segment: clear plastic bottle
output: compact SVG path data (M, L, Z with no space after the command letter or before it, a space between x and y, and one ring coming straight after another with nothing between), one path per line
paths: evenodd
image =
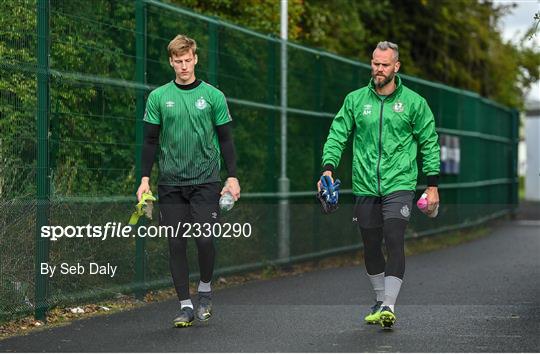
M228 211L232 209L234 205L235 201L234 198L230 192L226 192L220 197L219 204L221 210L224 211Z

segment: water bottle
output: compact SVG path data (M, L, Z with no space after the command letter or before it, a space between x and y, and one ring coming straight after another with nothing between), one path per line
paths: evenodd
M427 194L423 193L419 200L417 202L417 207L425 214L429 217L431 218L435 218L438 214L439 205L436 206L435 210L429 214L427 212L428 203L427 198Z
M417 202L417 207L423 212L427 209L428 203L427 198L427 194L425 193L423 193L420 198Z
M228 211L232 209L234 205L235 201L234 198L230 192L226 192L220 197L219 204L221 210L224 211Z

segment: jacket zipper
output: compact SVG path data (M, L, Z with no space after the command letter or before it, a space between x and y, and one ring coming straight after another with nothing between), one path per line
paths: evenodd
M381 105L379 123L379 153L377 167L377 173L378 191L379 195L383 195L381 193L381 183L380 166L382 154L382 131L383 115L384 101L384 97L381 101Z

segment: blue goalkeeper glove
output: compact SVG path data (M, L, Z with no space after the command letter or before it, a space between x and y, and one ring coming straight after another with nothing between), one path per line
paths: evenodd
M329 214L335 212L338 208L340 181L338 178L333 183L331 177L322 175L320 180L321 182L321 189L316 195L317 199L320 201L323 214Z

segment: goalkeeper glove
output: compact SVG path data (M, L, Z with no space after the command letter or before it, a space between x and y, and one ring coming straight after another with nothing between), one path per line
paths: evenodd
M316 194L316 198L320 201L323 214L329 214L335 212L338 208L340 181L338 178L333 183L331 177L323 175L320 180L321 182L321 187L320 191Z

